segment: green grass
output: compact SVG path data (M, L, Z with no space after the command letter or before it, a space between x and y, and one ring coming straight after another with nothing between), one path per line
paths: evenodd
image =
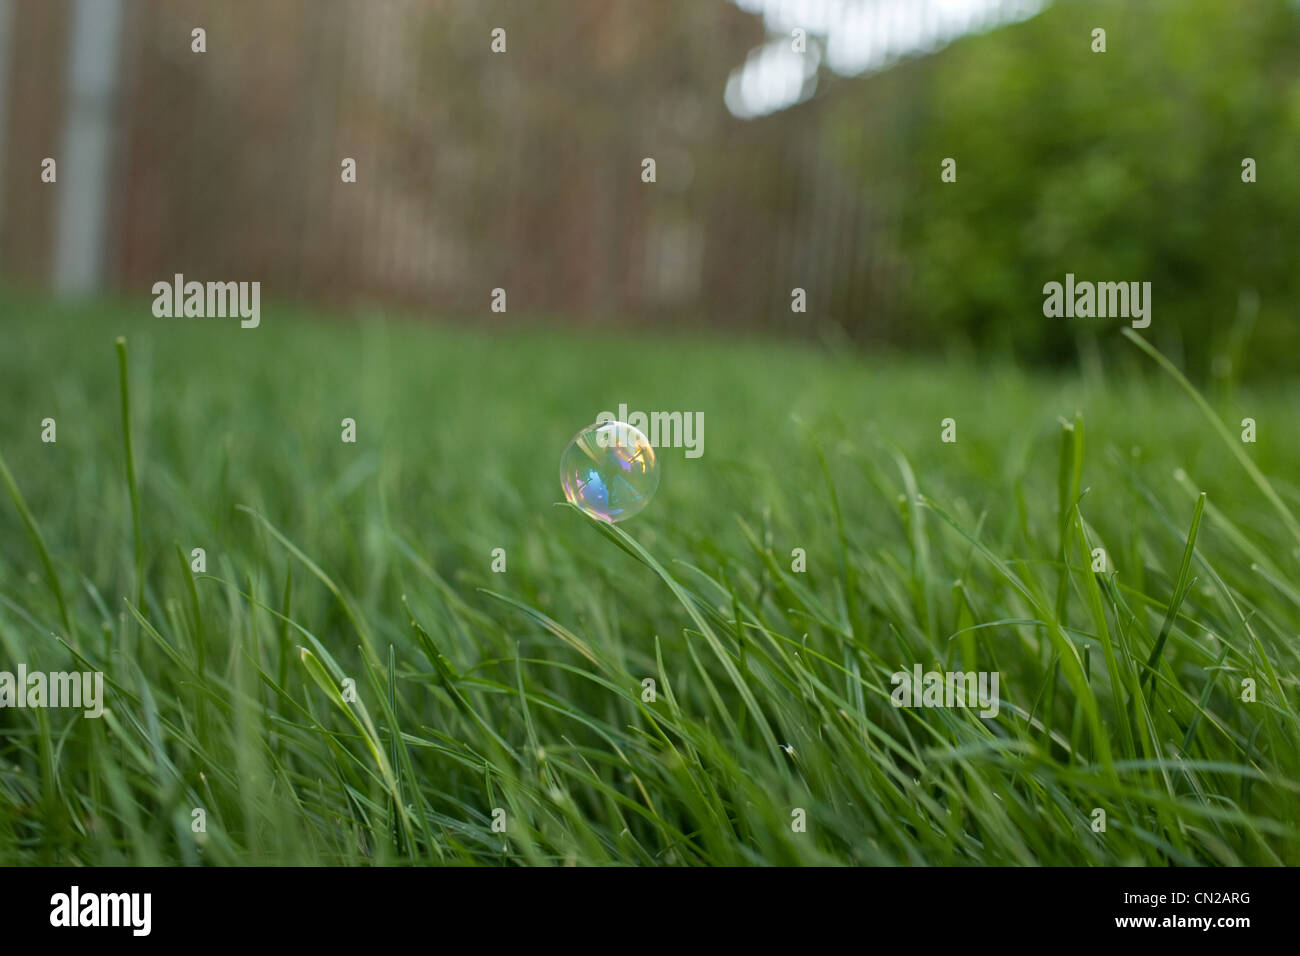
M239 330L236 320L152 319L145 305L62 309L8 299L0 364L0 670L103 670L108 712L98 721L67 710L0 709L0 864L1300 864L1300 549L1296 390L1285 383L1192 396L1135 341L1130 365L1105 377L1029 376L1004 365L857 357L831 349L482 326L473 330L368 321L318 324L267 310L260 330ZM662 486L648 510L621 527L599 526L559 500L558 455L574 431L622 401L634 409L704 412L704 457L661 450ZM964 709L892 707L890 674L923 669L998 671L1001 711L993 720ZM1259 443L1241 444L1239 421L1256 419ZM358 443L341 442L341 419L356 419ZM957 443L939 441L945 417L957 419ZM45 417L57 419L57 443L40 442ZM492 573L492 549L506 549L507 572ZM202 547L207 572L191 573L191 549ZM806 550L807 572L792 572L792 549ZM1106 548L1108 570L1091 571L1095 547ZM1106 832L1092 830L1094 807L1106 811ZM205 811L206 833L191 831L194 809Z

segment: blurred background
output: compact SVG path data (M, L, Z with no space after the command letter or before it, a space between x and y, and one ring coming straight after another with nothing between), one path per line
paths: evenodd
M394 312L488 322L491 289L507 289L509 314L548 322L700 327L910 349L1006 354L1026 363L1099 365L1115 345L1119 320L1044 319L1042 285L1072 272L1081 280L1151 281L1154 301L1150 337L1199 376L1263 375L1290 368L1300 330L1289 310L1300 283L1289 254L1300 215L1300 5L1292 0L539 0L226 0L0 0L0 284L67 297L105 294L149 303L156 280L261 280L263 300L300 304L323 313ZM43 158L57 159L57 187L40 181ZM356 159L357 182L340 182L343 158ZM940 182L942 160L956 159L957 182ZM807 312L791 311L791 289L806 289ZM1258 183L1242 183L1243 158L1256 160ZM491 52L491 30L506 30L506 53ZM206 53L191 52L193 28L206 30ZM1095 27L1107 30L1105 54L1091 52ZM642 182L643 159L656 160L656 182Z

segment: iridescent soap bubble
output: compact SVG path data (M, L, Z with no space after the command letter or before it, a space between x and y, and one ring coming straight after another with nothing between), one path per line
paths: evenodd
M606 522L622 521L640 512L655 494L659 483L659 471L655 452L646 436L634 426L621 422L609 421L590 425L580 431L569 443L561 457L561 481L566 499L591 517Z

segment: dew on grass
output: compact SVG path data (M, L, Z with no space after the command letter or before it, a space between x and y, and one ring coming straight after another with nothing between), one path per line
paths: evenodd
M589 425L575 435L563 452L560 465L562 487L567 500L595 519L612 523L627 519L644 509L657 490L660 478L655 452L646 436L632 425L610 420Z

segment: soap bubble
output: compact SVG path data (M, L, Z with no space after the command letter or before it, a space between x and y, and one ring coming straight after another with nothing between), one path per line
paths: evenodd
M569 442L561 457L561 483L567 500L595 519L608 522L622 521L641 511L655 494L659 483L659 474L656 454L647 437L635 427L622 422L610 421L588 425Z

